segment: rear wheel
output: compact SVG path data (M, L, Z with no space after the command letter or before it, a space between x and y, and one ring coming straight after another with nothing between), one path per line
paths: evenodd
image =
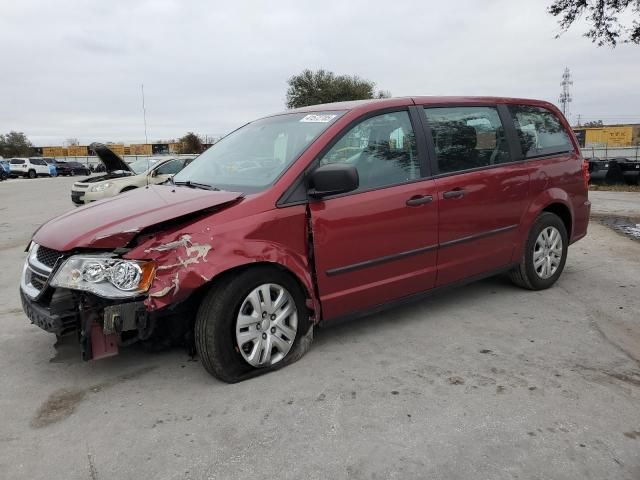
M292 362L304 354L309 345L308 336L310 326L304 295L296 280L286 273L269 267L257 267L237 274L228 281L220 282L207 294L198 311L195 327L196 348L204 367L209 373L223 381L233 383L280 367Z
M568 248L568 236L564 223L557 215L544 211L536 220L530 231L522 258L519 265L510 272L510 278L516 285L533 290L541 290L551 287L561 275L566 261Z
M29 170L27 175L28 177L28 178L32 179L36 178L37 174L36 174L35 170Z

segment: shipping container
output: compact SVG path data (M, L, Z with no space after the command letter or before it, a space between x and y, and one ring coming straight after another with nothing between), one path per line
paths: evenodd
M88 150L87 146L70 146L68 147L67 148L69 157L70 156L87 156L88 154Z
M634 126L610 126L612 127L590 128L585 128L585 147L594 146L623 147L633 145L633 140Z
M51 146L49 147L42 147L42 155L46 157L64 157L68 155L68 149L64 147L56 146Z
M130 155L151 155L152 153L152 148L151 144L131 144L130 147Z

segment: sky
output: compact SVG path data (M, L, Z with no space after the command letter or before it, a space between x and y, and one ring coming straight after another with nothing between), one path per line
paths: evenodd
M602 119L605 123L640 122L640 96L637 88L640 75L640 46L598 47L582 36L586 26L578 25L561 35L556 19L545 12L550 1L504 0L411 1L305 0L211 2L204 0L0 0L0 132L23 131L36 146L59 145L67 138L79 138L81 145L96 141L137 143L145 141L140 85L144 83L148 141L177 138L189 131L217 137L251 120L284 109L288 78L306 68L331 70L337 74L354 74L376 82L377 88L390 91L393 96L432 95L488 95L536 98L557 103L563 69L569 66L573 79L570 122Z

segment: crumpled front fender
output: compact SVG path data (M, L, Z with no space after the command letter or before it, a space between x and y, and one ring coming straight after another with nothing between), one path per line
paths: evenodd
M145 240L125 255L125 258L155 260L157 264L156 276L151 286L145 304L149 310L158 310L185 300L197 289L207 284L223 273L237 267L263 262L273 263L290 271L304 287L310 299L310 306L315 312L314 318L319 318L320 306L315 294L311 266L309 262L305 205L300 205L282 209L275 209L240 219L225 222L225 212L210 215L189 225L161 232Z

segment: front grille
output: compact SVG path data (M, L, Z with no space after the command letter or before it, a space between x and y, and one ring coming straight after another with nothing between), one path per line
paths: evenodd
M30 274L30 278L29 280L32 286L36 288L37 290L41 291L44 287L46 283L47 279L47 277L39 275L31 270Z
M64 253L49 248L40 246L34 243L30 249L29 253L25 262L21 284L22 291L28 296L33 299L37 298L45 289L50 276L57 261Z
M53 268L58 259L63 256L63 252L59 252L59 251L48 248L47 247L39 246L36 255L38 260L49 268Z

